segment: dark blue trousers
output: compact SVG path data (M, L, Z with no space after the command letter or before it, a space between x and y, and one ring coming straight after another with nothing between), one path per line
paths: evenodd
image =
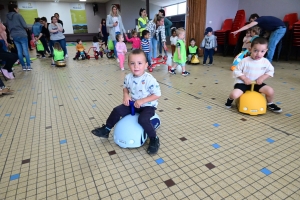
M213 62L213 60L214 48L208 49L205 48L204 51L204 55L203 64L206 64L207 57L209 57L209 63L207 64L212 64Z

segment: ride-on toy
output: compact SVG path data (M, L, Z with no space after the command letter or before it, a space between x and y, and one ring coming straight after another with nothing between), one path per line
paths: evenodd
M149 73L150 72L152 72L155 67L160 65L161 64L166 64L166 62L168 58L167 54L167 50L164 50L165 55L163 57L159 58L152 58L152 64L148 66ZM170 66L168 66L168 71L169 69L170 68L172 67Z
M199 58L198 60L198 55L193 55L191 59L190 64L199 64L200 62Z
M236 56L231 67L231 69L233 72L236 68L236 67L238 64L245 56L248 52L248 50L244 50L246 51L243 51Z
M251 115L255 115L264 114L266 113L266 108L267 104L266 99L261 93L254 91L254 86L256 83L257 82L253 81L251 87L251 91L247 91L236 100L236 104L238 108L239 112Z
M87 53L86 52L87 56L86 55L87 59L94 58L95 58L97 61L99 57L98 52L97 52L95 47L90 47ZM92 49L93 53L93 56L90 56L89 54Z
M123 148L137 148L142 146L146 141L148 137L147 133L146 133L138 122L139 113L135 113L134 102L135 101L130 101L130 104L131 114L128 115L122 118L116 125L114 131L114 142L118 145ZM156 113L150 120L155 130L160 126L160 119L159 117Z
M106 54L107 58L110 58L108 59L113 58L114 58L114 46L113 41L109 39L108 42L107 46L107 50Z
M57 67L65 67L66 65L66 61L64 60L58 60L60 61L55 61L56 68Z

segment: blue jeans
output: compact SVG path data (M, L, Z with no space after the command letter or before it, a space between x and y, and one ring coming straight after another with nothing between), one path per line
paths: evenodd
M118 58L116 48L116 44L117 42L116 38L111 38L113 39L114 49L114 53L116 58ZM119 33L120 35L120 32L115 32L116 37Z
M286 29L285 27L278 27L278 29L277 29L271 33L269 40L268 49L267 57L266 57L271 63L275 52L275 50L277 45L283 36L285 35Z
M64 52L64 56L67 54L66 43L65 37L64 39L58 40L50 40L50 44L49 42L50 46L51 53L53 56L53 46L55 42L61 43L60 44L60 45Z
M147 59L148 65L149 67L151 64L151 57L150 52L146 53L145 54Z
M159 47L159 55L162 55L162 44L161 31L159 34L158 49Z
M2 48L6 53L7 51L7 47L5 43L5 41L0 39L0 43L1 42L3 47ZM2 61L2 63L4 66L6 62L4 61Z
M27 68L30 68L31 64L28 50L28 38L26 37L14 37L13 39L15 44L17 48L19 60L21 64L23 69L25 69L25 63L23 58L23 54L25 56L26 60Z
M156 38L151 38L150 45L150 55L152 58L156 58L157 56L157 44L158 42Z
M207 64L212 64L213 62L213 60L214 48L208 49L205 48L204 51L204 55L203 64L206 64L206 61L209 56L209 63Z

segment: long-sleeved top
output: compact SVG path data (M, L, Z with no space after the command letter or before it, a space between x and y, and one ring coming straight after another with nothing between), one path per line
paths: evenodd
M132 43L132 48L135 49L140 49L141 43L141 41L139 37L133 37L129 39L125 33L126 40L131 43Z
M116 33L115 29L117 29L112 25L116 22L113 19L114 17L110 15L107 15L106 22L106 27L111 39L114 41L116 40L116 36L115 32ZM126 32L126 31L123 24L122 20L121 15L119 15L117 16L118 20L117 20L118 22L119 30L121 34L127 33Z
M127 48L124 42L117 42L116 45L116 50L118 54L122 54L125 55L124 51L127 52Z
M246 49L250 48L251 44L251 42L250 42L252 37L250 35L249 37L245 36L243 39L243 44L242 48L246 48Z
M250 56L241 60L239 64L237 66L233 73L234 78L236 78L235 83L244 83L241 79L237 78L243 75L244 75L252 81L254 81L258 79L261 76L265 74L269 75L269 76L273 77L274 72L274 68L270 62L265 58L264 57L258 60L253 60Z
M81 44L77 44L76 46L76 50L81 52L84 51L84 46Z
M0 40L4 40L6 44L7 40L6 28L0 21Z
M178 38L177 36L173 37L175 36L171 36L170 39L171 45L176 45Z
M208 36L206 35L202 41L200 45L201 48L209 49L216 48L217 46L217 37L214 35Z
M32 27L32 32L34 35L35 36L39 36L42 31L42 27L43 27L41 23L39 22L35 22Z
M172 23L166 16L164 19L165 33L166 36L171 36L171 29Z
M26 23L24 19L21 15L16 12L9 12L6 16L7 27L10 33L10 35L12 38L17 37L26 37L27 39L27 34L25 28L26 30L27 26Z
M146 31L147 29L150 33L150 37L152 38L156 37L157 41L159 38L159 34L161 31L161 36L162 42L166 42L165 27L166 26L162 26L156 27L156 24L152 21L154 20L150 21L149 22L147 25Z
M148 39L143 38L141 42L141 46L142 50L146 53L149 53L150 51L150 43Z

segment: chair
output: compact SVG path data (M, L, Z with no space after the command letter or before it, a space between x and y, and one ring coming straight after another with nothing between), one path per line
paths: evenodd
M298 13L292 13L285 15L283 20L284 22L288 22L289 24L289 26L287 27L290 31L293 27L293 24L297 22L298 20Z
M215 36L217 36L217 41L218 45L223 45L224 49L223 50L223 56L225 56L225 52L227 51L228 41L228 34L229 34L232 27L233 20L231 19L226 19L224 22L222 27L221 30L218 30L214 32Z
M235 18L233 22L232 27L230 31L231 32L235 31L241 28L245 25L246 21L245 11L243 10L238 10L236 14ZM228 35L228 45L231 46L236 46L237 42L238 42L239 36L242 33L239 33L235 35L231 34Z

